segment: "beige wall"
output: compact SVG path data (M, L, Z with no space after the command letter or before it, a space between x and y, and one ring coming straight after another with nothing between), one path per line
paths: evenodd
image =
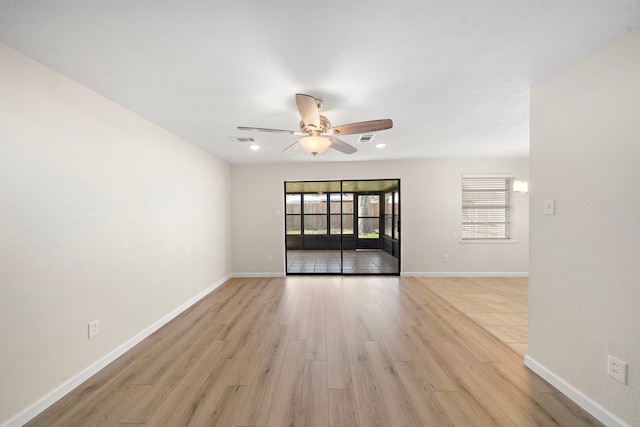
M462 244L452 239L452 233L460 233L461 173L513 173L519 179L528 180L528 159L509 160L428 160L356 163L315 163L268 165L232 165L232 271L236 274L284 274L284 220L282 214L284 203L284 181L309 180L400 178L401 182L402 257L401 272L408 275L434 274L515 273L524 274L528 273L528 218L529 212L528 195L516 194L514 212L514 244ZM449 255L449 262L443 262L443 254ZM256 212L254 206L262 206L262 211ZM268 255L274 259L272 263L267 262Z
M528 362L552 380L581 396L593 410L610 412L631 425L640 425L640 193L640 53L640 29L533 88L531 104L531 242L529 344ZM608 353L627 362L629 367L628 385L624 385L607 376L606 365ZM556 199L557 215L543 215L544 199ZM617 423L613 418L608 425Z
M4 46L0 46L0 424L8 420L198 294L229 275L229 205L230 173L228 165L92 92ZM88 341L87 322L100 319L102 333Z

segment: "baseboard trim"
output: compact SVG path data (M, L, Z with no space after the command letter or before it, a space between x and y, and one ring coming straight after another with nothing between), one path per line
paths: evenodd
M285 277L285 273L235 273L231 274L232 279L233 278L262 278L281 277Z
M87 368L68 380L28 407L16 415L1 424L0 427L20 427L38 415L109 364L160 328L210 293L232 277L227 275L199 293L139 333L134 336Z
M528 277L529 273L527 272L402 272L400 276L407 277Z
M551 371L531 357L526 355L524 359L525 365L534 372L552 385L586 411L608 427L631 427L625 422L579 390Z

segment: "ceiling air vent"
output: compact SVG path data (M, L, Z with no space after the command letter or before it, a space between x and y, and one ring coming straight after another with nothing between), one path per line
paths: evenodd
M251 143L255 142L255 139L251 137L233 137L233 140L238 142L247 143Z
M358 140L358 143L362 143L364 144L369 143L374 139L375 135L376 134L362 134Z

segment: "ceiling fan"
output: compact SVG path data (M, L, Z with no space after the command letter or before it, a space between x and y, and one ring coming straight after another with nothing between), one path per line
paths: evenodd
M337 138L336 136L356 134L378 131L392 128L393 124L391 119L383 119L352 123L332 127L328 119L319 113L319 109L323 104L322 100L303 94L295 94L297 107L301 117L300 130L296 131L253 127L238 127L239 130L281 133L304 136L286 149L298 143L304 150L314 156L325 151L330 147L346 154L356 153L357 149L351 145Z

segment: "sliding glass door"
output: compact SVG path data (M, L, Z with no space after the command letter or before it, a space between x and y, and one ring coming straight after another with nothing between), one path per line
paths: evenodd
M287 274L400 274L399 196L400 180L359 180L355 181L309 181L285 182L285 231Z

